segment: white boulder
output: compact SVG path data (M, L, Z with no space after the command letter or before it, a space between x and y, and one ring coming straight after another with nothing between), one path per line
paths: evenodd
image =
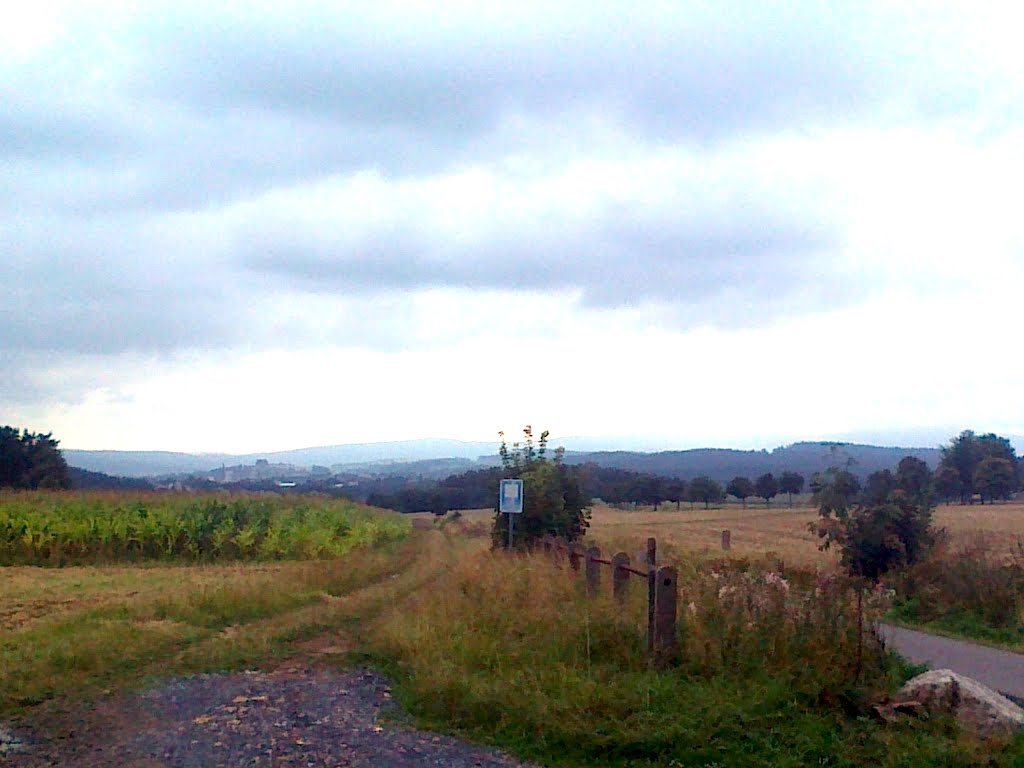
M928 711L952 714L962 728L981 736L1009 736L1024 728L1024 710L1002 695L973 679L956 673L948 669L930 671L912 678L899 691L894 698L896 702L919 702Z

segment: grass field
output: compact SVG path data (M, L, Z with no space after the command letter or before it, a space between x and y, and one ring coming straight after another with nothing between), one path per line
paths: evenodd
M790 507L776 503L769 507L751 502L744 508L731 504L705 509L699 503L692 508L685 504L677 511L673 505L664 505L657 512L649 508L626 510L599 505L593 509L589 535L605 552L626 551L632 558L648 535L657 538L660 549L668 560L685 553L718 557L722 555L721 532L727 529L731 532L731 555L741 557L778 557L788 564L828 568L837 564L835 552L821 552L818 537L807 527L817 519L816 509L806 505ZM981 544L998 553L1010 553L1024 537L1024 502L1010 502L991 505L942 505L935 511L934 524L947 530L953 544ZM482 535L488 531L493 512L488 509L462 513L461 528L470 535ZM429 520L432 515L418 514L409 517Z

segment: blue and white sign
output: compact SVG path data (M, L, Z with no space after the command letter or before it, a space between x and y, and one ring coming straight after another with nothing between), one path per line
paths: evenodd
M500 481L499 494L499 512L505 514L521 514L523 511L523 480L519 479L506 479Z

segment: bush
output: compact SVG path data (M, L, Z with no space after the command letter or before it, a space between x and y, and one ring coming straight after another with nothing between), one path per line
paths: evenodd
M901 598L899 615L912 621L935 622L952 630L959 628L967 634L986 637L991 629L997 631L990 639L1024 640L1020 619L1024 608L1024 551L1020 544L1009 558L996 556L983 539L977 538L956 549L940 545L929 557L891 579Z
M914 564L923 558L935 542L935 533L932 528L932 503L924 496L913 497L893 483L885 492L874 486L861 504L854 501L860 486L848 471L832 469L815 479L815 499L819 506L819 522L810 526L823 540L822 548L827 549L834 545L840 548L842 565L850 575L876 581L884 574L903 566Z
M535 541L548 534L562 536L571 542L583 536L589 524L589 504L583 493L576 469L565 465L562 460L564 449L558 448L551 460L546 456L548 432L544 430L535 446L531 426L524 427L524 444L515 443L510 451L506 444L503 432L500 451L504 478L524 480L523 513L516 516L513 532L515 548L528 547ZM509 515L499 513L496 506L492 535L492 547L497 548L507 546ZM497 485L492 498L497 498Z

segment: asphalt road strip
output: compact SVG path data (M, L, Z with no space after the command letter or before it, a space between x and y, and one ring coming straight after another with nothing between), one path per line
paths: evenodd
M888 648L895 651L914 664L926 664L932 669L948 669L974 679L1012 699L1019 704L1024 700L1024 655L976 644L968 641L949 638L882 623L880 627L880 633Z

